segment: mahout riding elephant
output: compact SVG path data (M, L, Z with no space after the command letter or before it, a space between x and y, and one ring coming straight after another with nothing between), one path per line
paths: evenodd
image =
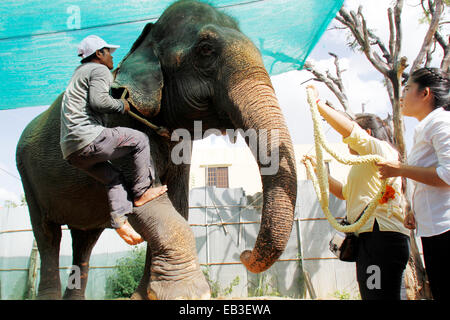
M257 273L268 269L284 251L292 228L297 189L295 160L291 139L269 77L257 48L239 29L236 21L207 4L195 1L178 1L167 8L156 23L147 25L128 53L113 72L115 79L111 93L118 98L124 93L132 105L132 109L156 125L167 128L170 133L181 127L194 135L194 121L202 121L202 133L211 128L224 132L228 129L254 130L258 136L267 131L267 146L268 153L274 152L272 141L276 141L278 171L261 175L263 190L263 206L260 230L253 250L245 250L240 259L249 271ZM17 147L16 158L28 205L34 234L41 258L40 279L37 298L48 299L61 299L61 285L59 275L59 251L62 224L71 229L73 252L73 264L81 269L81 287L67 286L63 299L83 299L86 285L91 251L103 230L111 227L105 188L98 182L83 172L71 166L63 159L59 145L61 101L61 94L48 109L38 116L25 128ZM108 127L128 126L145 132L149 137L152 157L159 183L168 185L168 193L136 209L128 217L132 226L147 242L147 253L144 274L132 299L206 299L210 297L210 288L199 266L193 233L188 225L189 161L178 164L171 160L171 153L180 141L164 137L135 119L124 115L109 115ZM130 157L112 161L122 172L127 181L131 181ZM261 172L269 165L254 154Z

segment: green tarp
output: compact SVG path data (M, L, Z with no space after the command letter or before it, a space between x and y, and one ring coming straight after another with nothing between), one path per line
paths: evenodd
M174 0L131 0L127 1L111 0L92 0L88 1L64 0L3 0L0 4L0 110L32 106L49 105L65 88L75 68L79 63L76 49L79 42L88 35L97 34L108 42L122 46L114 53L116 65L122 59L147 22L154 22ZM273 75L301 68L306 58L332 19L343 4L343 0L211 0L206 2L237 19L243 32L252 39L262 53L267 70Z

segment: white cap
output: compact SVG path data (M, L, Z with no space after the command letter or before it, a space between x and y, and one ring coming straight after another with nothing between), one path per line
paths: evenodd
M92 35L88 36L82 40L78 47L78 56L82 58L83 59L91 55L97 51L103 48L109 48L111 53L113 53L116 49L120 47L119 45L114 45L108 44L101 38L95 35Z

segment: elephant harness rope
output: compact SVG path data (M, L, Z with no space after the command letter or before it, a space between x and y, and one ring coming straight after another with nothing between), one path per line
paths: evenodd
M141 117L135 113L129 110L127 112L129 115L145 125L153 130L158 134L168 139L170 139L170 134L168 130L164 127L160 126L157 126L153 124L147 120ZM121 99L125 99L128 92L125 88L122 94Z

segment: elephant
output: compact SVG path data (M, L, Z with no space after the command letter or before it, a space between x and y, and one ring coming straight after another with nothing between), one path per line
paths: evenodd
M231 17L209 5L198 1L183 0L172 3L154 23L148 23L127 54L112 72L114 80L110 93L117 98L125 96L136 113L172 134L171 140L133 118L122 114L108 114L108 127L125 126L147 133L158 185L167 184L167 193L141 207L135 207L128 216L131 226L148 242L144 274L131 299L210 299L210 288L200 268L193 233L188 223L189 161L175 164L170 155L180 141L175 139L173 133L181 128L194 134L194 122L202 120L202 134L213 127L223 133L228 129L254 130L259 138L262 132L268 132L268 145L276 129L278 171L271 174L261 174L263 190L263 204L260 229L253 249L242 252L240 260L250 272L258 273L268 269L283 253L292 229L297 193L296 165L291 138L268 73L265 68L259 50L240 30L237 22ZM63 159L59 143L62 93L48 109L31 121L23 132L17 146L16 160L29 209L31 223L41 259L40 278L37 299L84 299L91 252L103 230L111 227L105 188L97 181L70 165ZM77 288L67 287L62 296L59 274L59 249L62 225L67 225L72 235L73 264L81 270L81 286ZM131 157L111 161L122 173L127 182L131 181ZM255 155L261 173L268 165Z

